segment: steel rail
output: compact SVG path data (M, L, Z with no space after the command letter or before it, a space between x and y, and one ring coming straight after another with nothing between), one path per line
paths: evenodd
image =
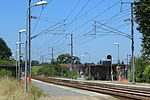
M146 90L134 89L134 91L131 87L131 89L127 88L126 90L126 88L114 87L108 86L110 87L102 86L101 86L97 84L88 83L84 82L69 80L62 80L51 78L46 78L34 76L31 78L39 80L46 82L55 84L60 85L71 87L81 89L95 92L107 94L114 96L126 98L127 100L127 98L131 99L144 100L150 100L150 90Z

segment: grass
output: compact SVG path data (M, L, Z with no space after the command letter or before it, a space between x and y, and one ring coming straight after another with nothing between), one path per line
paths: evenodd
M32 66L32 72L33 74L37 74L38 70L43 66Z
M24 85L22 84L19 85L16 81L17 80L13 79L5 77L6 78L0 78L0 100L37 100L42 97L44 97L47 95L43 93L40 89L36 87L31 84L28 85L29 89L28 87L28 91L26 94L24 91Z

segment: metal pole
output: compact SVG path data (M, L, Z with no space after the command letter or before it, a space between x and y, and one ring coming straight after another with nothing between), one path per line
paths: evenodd
M120 76L121 70L119 65L120 61L119 54L119 43L118 46L118 62L119 74L119 82L120 80Z
M41 56L42 64L43 74L44 76L44 65L43 64L44 60L44 56L43 55Z
M28 43L29 47L29 52L28 50L29 54L29 75L31 78L31 6L30 8L31 4L31 0L29 0L29 8L28 12L29 10L28 17L29 18L28 25L28 34L29 38L28 36L29 45Z
M24 92L27 92L28 85L27 84L27 74L28 60L28 38L27 40L28 34L26 32L26 37L25 50L25 72L24 85Z
M135 82L134 69L134 25L133 12L133 7L134 3L130 2L121 2L123 3L127 3L131 4L131 36L132 46L131 50L132 48L132 56L131 54L132 58L132 64L131 62L132 70L132 81L133 85Z
M113 81L113 73L112 62L112 58L111 60L111 81Z
M127 72L131 69L128 68L128 57L129 55L127 53L127 71L126 72L128 73L126 73L128 81L129 83L130 79L129 81L129 74L128 76L129 72Z
M131 28L132 42L132 83L134 84L135 83L134 70L134 24L133 19L134 21L133 16L133 3L131 3Z
M53 76L54 68L53 69L54 65L53 67L54 59L54 48L52 46L52 74Z
M18 83L18 55L17 52L18 54L17 48L18 50L17 46L17 42L16 45L16 79Z
M91 79L91 73L90 62L90 54L88 52L89 58L89 79Z
M31 0L29 0L29 5L27 9L26 16L27 16L26 25L26 40L25 47L26 45L25 57L26 61L25 59L25 75L24 88L24 92L27 92L28 88L27 77L30 71L29 68L30 70L30 58L29 60L30 56L30 42L31 38L30 34L30 30L29 25L30 27L30 19L31 21L30 17L31 19L30 14L31 4Z
M18 58L19 56L18 63L18 80L20 83L21 75L20 73L21 69L20 71L21 67L21 32L19 32L19 43L18 41L19 45L19 53Z
M73 62L73 34L71 34L71 71L70 76L72 80L72 74Z

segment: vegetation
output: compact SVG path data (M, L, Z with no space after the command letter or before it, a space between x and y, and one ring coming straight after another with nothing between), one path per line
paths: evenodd
M135 20L138 25L137 29L141 34L142 32L142 45L141 43L142 48L141 53L142 51L142 56L138 58L135 58L135 81L138 82L150 82L150 68L148 64L149 64L150 58L150 16L149 18L150 14L150 0L136 0L138 1L134 2L135 7L134 8ZM130 80L132 76L130 72Z
M37 74L38 70L43 67L41 66L32 66L32 74Z
M9 59L12 54L10 48L7 46L5 41L1 38L0 39L0 59Z
M33 66L38 66L39 65L39 61L33 60L31 62L32 67Z
M6 59L8 60L4 59L6 60L2 59L4 60L1 59L0 61L0 65L15 65L15 61L14 60L10 60Z
M0 78L5 77L11 77L12 76L12 72L8 70L4 69L0 69Z
M27 93L24 93L23 86L23 84L18 85L16 81L16 80L6 77L2 77L4 78L0 78L0 100L37 100L41 97L46 96L41 90L31 84L29 84L29 88Z
M48 76L61 77L70 78L72 75L72 78L76 79L77 77L77 71L75 70L70 70L69 67L62 65L65 64L71 64L71 60L70 57L72 57L68 54L61 54L63 55L59 55L56 61L53 60L52 62L51 60L51 64L41 66L36 66L32 67L32 73L37 74ZM74 60L79 60L79 58L74 56L73 55Z
M136 82L144 82L147 80L142 76L144 76L143 73L145 69L145 67L147 64L143 57L138 57L140 58L135 58L135 78Z
M59 63L67 64L72 63L72 59L73 60L75 64L80 63L79 60L80 60L79 57L75 56L71 56L70 54L62 54L58 56L57 61Z
M149 56L150 58L150 48L149 50L150 46L150 16L149 18L150 14L150 0L139 0L133 4L135 4L134 13L135 11L135 19L138 25L137 30L139 30L140 33L142 33L142 46L141 44L142 48L142 55L146 57L146 60Z
M40 67L37 72L37 74L43 75L42 74L46 76L51 76L60 77L64 77L69 78L70 77L69 73L70 75L70 71L68 67L59 65L60 64L50 64L43 67ZM73 73L75 73L74 70Z
M144 78L146 82L150 83L150 65L149 65L145 67L143 74Z
M15 62L12 58L11 60L10 58L12 54L10 48L7 46L5 41L1 38L0 39L0 65L15 65L14 61Z
M135 58L135 81L138 82L145 82L150 83L150 66L149 68L150 64L149 66L147 62L149 61L146 61L144 57L142 56L138 58ZM129 78L130 76L130 80L132 80L132 73L130 73ZM131 64L130 65L129 69L130 68L129 70L131 70Z

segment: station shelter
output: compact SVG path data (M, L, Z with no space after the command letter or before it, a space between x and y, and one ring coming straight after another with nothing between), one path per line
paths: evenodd
M91 76L93 80L111 80L111 66L109 65L92 65L91 67L90 65L90 70ZM128 67L124 64L120 64L118 68L118 64L112 64L113 75L113 79L116 80L118 80L119 76L119 74L120 72L120 76L123 78L127 78L127 68L125 67Z

